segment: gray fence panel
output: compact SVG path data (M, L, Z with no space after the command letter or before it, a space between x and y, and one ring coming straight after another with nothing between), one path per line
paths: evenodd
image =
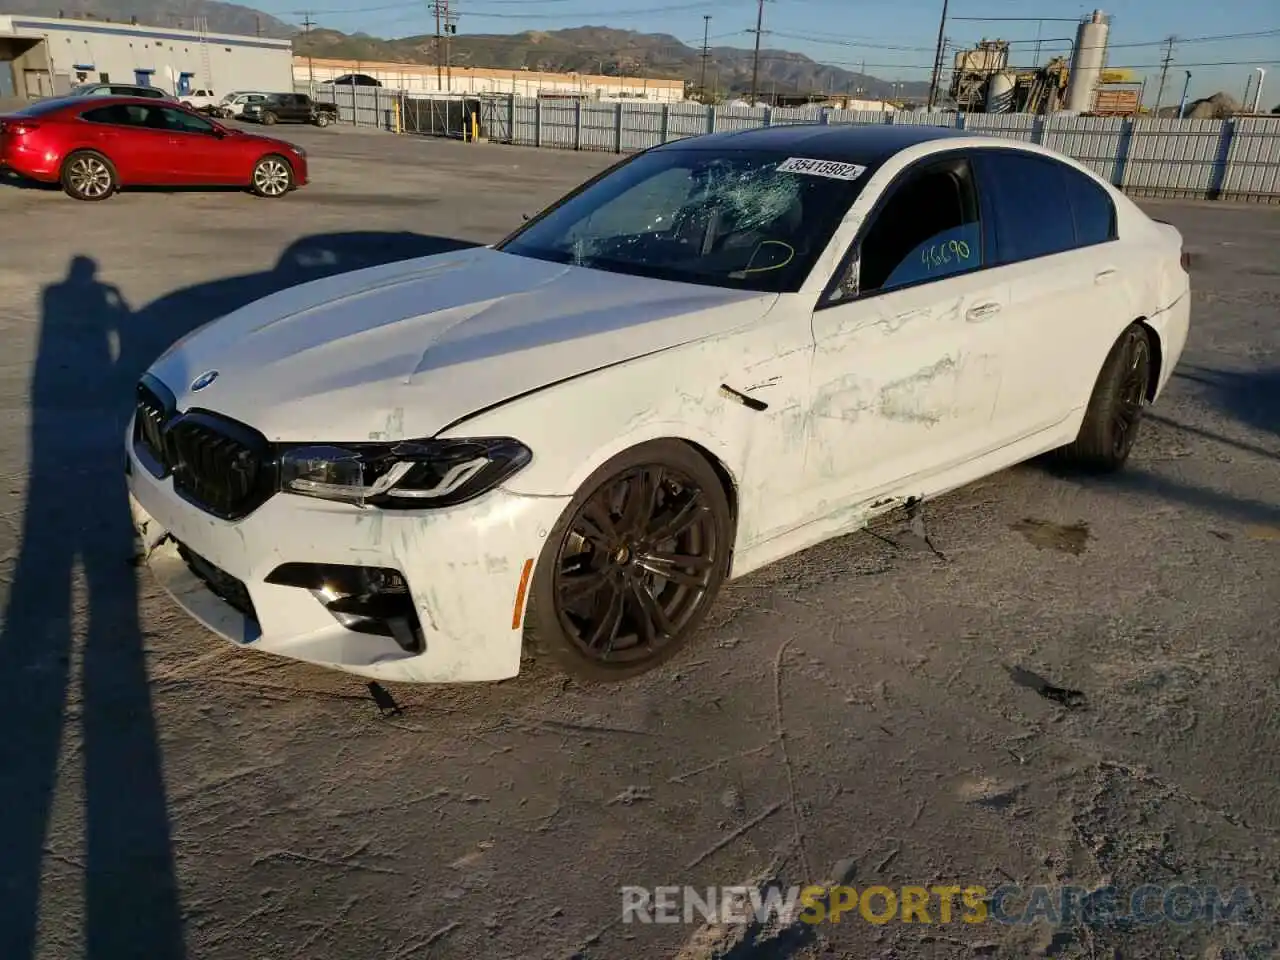
M1139 196L1162 197L1210 197L1216 195L1224 178L1226 159L1222 152L1226 120L1141 119L1134 121L1125 168L1125 189Z
M525 98L517 98L513 101L514 109L514 119L512 124L511 143L519 145L538 146L538 104L536 100Z
M661 106L650 104L621 104L617 104L621 112L621 149L625 152L644 150L662 143L662 127L663 111Z
M586 102L582 104L581 110L582 124L580 149L598 151L617 151L618 141L618 127L619 113L618 104Z
M954 128L957 124L957 113L925 112L895 111L887 115L891 122L897 124L905 124L922 125Z
M823 122L823 112L820 108L804 107L795 107L789 108L779 107L772 109L770 120L771 125L794 124L815 124Z
M670 106L668 110L668 140L704 135L709 131L708 108L702 105L677 103Z
M764 126L767 111L763 108L731 107L717 107L715 118L715 132L723 132L758 128Z
M1121 183L1128 142L1129 121L1124 118L1103 118L1064 116L1041 118L1040 144L1048 148L1073 157L1117 186Z
M964 115L963 128L966 132L1025 141L1033 141L1035 132L1037 118L1029 115L1007 114L977 114L969 113Z
M548 147L574 149L577 145L577 106L575 102L550 99L542 99L540 108L541 118L541 146Z
M1221 191L1224 198L1280 203L1280 118L1250 118L1236 119L1227 153L1227 163Z

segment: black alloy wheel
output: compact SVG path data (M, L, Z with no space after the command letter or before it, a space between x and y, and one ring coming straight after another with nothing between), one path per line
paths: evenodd
M540 639L566 670L585 679L622 679L653 669L680 649L696 631L726 576L731 545L730 512L720 478L694 449L676 441L658 441L617 457L586 484L548 539L536 578L530 610Z
M1143 325L1135 323L1127 327L1111 348L1092 392L1080 430L1075 441L1057 452L1061 460L1074 467L1103 472L1118 471L1126 462L1134 446L1156 372L1151 334Z
M1140 328L1129 328L1124 337L1124 357L1123 370L1113 411L1113 457L1126 459L1135 442L1141 418L1146 404L1151 374L1151 351L1147 336Z

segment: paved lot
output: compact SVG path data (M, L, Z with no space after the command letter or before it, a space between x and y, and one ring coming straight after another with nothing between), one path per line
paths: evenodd
M238 194L128 194L90 206L52 192L1 185L0 350L0 569L7 591L0 657L0 957L231 959L557 957L815 957L1245 957L1276 946L1280 850L1280 649L1274 609L1280 586L1280 333L1280 210L1164 203L1157 214L1181 227L1195 255L1195 329L1182 365L1122 477L1100 481L1055 476L1037 464L1014 469L932 504L924 514L931 551L895 518L734 583L700 643L666 670L619 688L581 688L535 663L516 681L481 687L394 688L404 715L382 720L357 679L233 650L178 615L130 560L118 447L132 380L160 348L185 331L250 299L317 273L436 250L458 240L489 242L611 157L422 141L346 130L276 129L310 148L316 185L277 203ZM620 925L620 885L735 884L770 873L785 885L845 876L854 884L1115 884L1125 893L1144 883L1251 886L1260 904L1249 925L1051 931L1047 926L869 924L860 919L708 947L694 925ZM1080 695L1052 699L1026 672Z

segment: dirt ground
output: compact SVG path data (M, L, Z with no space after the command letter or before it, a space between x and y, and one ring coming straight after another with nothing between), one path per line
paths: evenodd
M360 680L234 649L188 621L131 562L120 447L132 381L162 347L187 330L257 296L317 274L442 249L455 240L489 242L613 157L415 140L353 131L276 128L310 149L316 184L278 203L238 194L134 193L87 205L52 192L1 184L0 351L0 570L6 593L0 651L0 958L264 960L458 958L907 958L1232 958L1272 956L1280 941L1275 909L1280 880L1280 647L1275 612L1280 586L1280 260L1280 208L1162 202L1156 214L1182 229L1194 256L1194 330L1182 362L1123 475L1101 481L1058 476L1036 463L1008 471L926 506L922 527L897 517L733 583L698 643L669 667L625 686L579 687L536 662L514 681L475 687L391 687L404 712L383 719ZM622 924L621 886L745 884L766 877L785 886L844 879L855 885L1016 885L1248 887L1254 902L1243 923L1133 926L869 923L714 931L695 924Z

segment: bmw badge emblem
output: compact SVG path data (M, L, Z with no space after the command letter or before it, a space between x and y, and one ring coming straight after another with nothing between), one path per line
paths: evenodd
M214 382L220 374L217 370L210 370L202 374L192 381L190 388L192 392L197 392L203 390Z

